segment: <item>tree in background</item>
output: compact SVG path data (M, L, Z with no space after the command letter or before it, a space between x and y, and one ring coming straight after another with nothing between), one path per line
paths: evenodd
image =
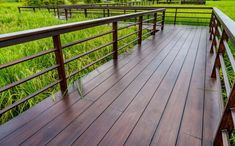
M65 1L63 0L22 0L23 4L27 6L34 6L49 5L58 5L65 4Z

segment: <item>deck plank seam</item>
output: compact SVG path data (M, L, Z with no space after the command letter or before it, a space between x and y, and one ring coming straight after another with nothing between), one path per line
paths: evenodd
M207 89L206 86L207 67L208 58L207 56L209 48L209 44L208 46L209 40L208 42L209 38L209 33L206 33L206 40L207 38L206 42L207 41L206 45L205 54L205 62L204 69L205 67L204 80L204 88L205 86L204 91L203 106L202 125L202 131L201 129L202 133L201 146L203 146L204 132L204 128L205 124L204 126L205 114L205 98Z
M200 27L200 33L199 40L197 44L197 48L196 55L194 59L193 67L190 77L189 86L188 86L186 98L184 104L183 110L181 116L180 123L177 134L175 145L178 145L178 143L180 131L182 124L183 119L186 106L188 99L189 93L190 87L191 89L191 84L193 76L195 73L194 74L196 62L198 55L199 49L199 45L201 41L202 35L201 36L202 32L202 30ZM187 134L191 136L193 135ZM194 137L196 137L195 135Z
M157 131L158 127L160 123L164 113L166 109L166 107L169 101L171 95L174 89L175 88L173 87L170 94L164 107L164 109L161 115L158 123L155 128L154 133L151 138L151 140L149 144L150 145L151 145ZM174 83L174 87L175 85L182 69L184 63L188 54L189 50L190 47L189 47L186 55L180 69L179 73L178 73L176 81ZM189 45L192 45L193 39L195 36L195 34L191 41L191 44ZM186 43L186 40L185 41Z

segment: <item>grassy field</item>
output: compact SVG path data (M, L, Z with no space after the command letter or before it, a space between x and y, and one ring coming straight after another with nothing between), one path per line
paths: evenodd
M16 3L0 4L0 30L1 34L18 31L65 23L76 22L88 19L92 19L96 16L89 15L89 18L84 18L84 15L75 16L67 22L64 20L59 20L47 12L39 12L35 13L25 12L19 15ZM40 71L55 64L55 57L53 53L11 67L0 70L0 87L1 87L24 78ZM11 90L6 91L0 94L0 108L2 109L42 88L58 79L57 71L54 70L16 87ZM11 47L1 48L0 51L0 64L6 63L23 57L35 54L39 52L53 47L52 39L50 38L40 40L22 44ZM112 35L110 34L91 41L67 48L63 50L64 58L67 59L112 41ZM58 85L56 87L41 94L18 107L4 114L0 119L0 124L4 123L15 116L44 99L58 90ZM77 40L90 37L101 33L102 32L111 30L111 25L106 25L93 28L61 35L62 43L63 44ZM84 66L100 58L112 50L111 45L109 46L68 64L66 67L67 75L76 70L80 69ZM75 80L91 71L110 59L112 58L110 57L105 60L80 73L80 74L69 80L70 85ZM120 47L136 38L136 34L118 43ZM136 30L134 27L130 29L125 29L119 32L120 37ZM129 48L133 46L132 44Z

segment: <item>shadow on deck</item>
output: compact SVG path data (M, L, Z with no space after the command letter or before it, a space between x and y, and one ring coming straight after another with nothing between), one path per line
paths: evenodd
M214 135L221 115L220 106L220 88L216 80L210 78L214 56L209 53L209 32L208 27L178 26L166 26L165 30L156 34L154 38L151 37L144 41L141 47L136 47L131 54L120 56L117 66L114 68L112 60L91 73L83 79L84 98L80 97L77 89L71 89L68 97L63 99L58 96L54 102L51 98L47 99L0 127L0 145L74 145L105 145L109 146L114 145L138 145L142 146L147 145L170 146L178 145L187 146L212 145L212 139Z

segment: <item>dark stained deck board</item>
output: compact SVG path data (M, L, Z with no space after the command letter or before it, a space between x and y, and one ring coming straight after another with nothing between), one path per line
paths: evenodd
M201 145L203 125L203 119L204 99L204 95L205 93L203 89L204 89L205 83L205 72L206 68L205 64L206 54L206 49L204 48L207 48L205 40L207 39L207 32L208 31L204 30L201 35L200 43L198 47L198 52L192 77L192 81L191 81L187 99L185 107L184 114L182 118L180 129L177 141L177 146L181 146L192 145L199 146ZM191 126L191 125L195 125L196 126Z
M198 146L211 144L221 113L220 108L221 104L219 80L210 79L210 74L214 60L214 56L209 53L208 28L204 27L184 26L175 26L171 25L166 27L164 32L158 32L154 38L148 38L141 47L137 46L131 54L127 55L121 55L118 64L115 68L112 61L105 64L83 78L84 97L81 99L75 87L71 86L69 97L62 99L59 93L55 103L51 99L47 99L27 111L4 125L0 126L0 145L74 145L145 145L174 146L194 145Z
M216 130L220 120L222 113L222 98L220 92L221 87L220 86L220 80L210 78L210 77L215 59L216 54L211 54L209 50L210 50L211 42L207 42L207 59L206 63L205 90L204 112L203 131L203 133L202 146L205 146L212 145L212 140L215 135ZM206 37L209 38L209 35Z

